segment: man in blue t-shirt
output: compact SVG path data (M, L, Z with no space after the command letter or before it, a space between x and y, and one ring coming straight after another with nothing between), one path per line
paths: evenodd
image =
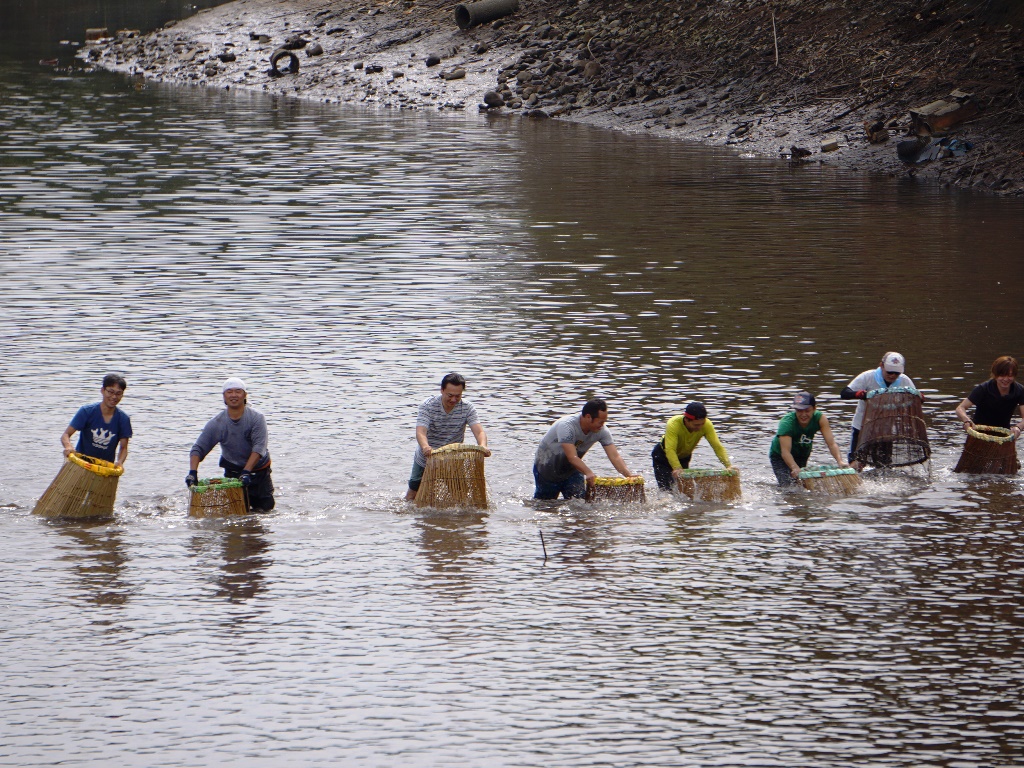
M117 407L122 398L127 385L124 378L116 374L109 374L103 378L100 402L80 408L61 437L65 457L74 450L84 455L112 462L119 466L123 465L128 453L128 441L133 435L129 416ZM72 449L71 438L77 432L81 432L77 447Z

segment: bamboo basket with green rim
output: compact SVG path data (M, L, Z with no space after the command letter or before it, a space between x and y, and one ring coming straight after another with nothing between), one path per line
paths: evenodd
M424 473L415 498L415 506L442 509L459 507L485 509L488 505L484 465L486 448L478 445L455 443L432 450L426 461Z
M960 473L1013 475L1018 472L1020 465L1017 454L1016 445L1010 429L984 425L975 425L966 429L968 436L954 472Z
M210 478L201 480L190 488L189 517L215 517L245 515L249 514L249 506L246 492L240 480L231 478Z
M854 468L842 468L832 465L823 465L803 469L799 474L800 481L807 490L820 495L835 496L845 496L852 495L858 492L862 485L862 479Z
M698 501L728 501L740 498L742 494L739 473L736 468L728 469L682 469L677 478L677 486L679 491L691 499Z
M864 465L876 467L901 467L924 463L930 459L931 453L920 393L915 387L889 387L875 389L866 393L864 417L853 454L853 459Z
M623 503L645 503L644 479L641 475L633 477L596 477L594 486L587 485L586 501L590 502L607 501Z
M112 516L118 482L124 468L108 461L72 451L67 456L56 477L37 502L33 513L50 518L74 519Z

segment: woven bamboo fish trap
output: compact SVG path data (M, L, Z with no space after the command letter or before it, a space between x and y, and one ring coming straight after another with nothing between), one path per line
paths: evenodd
M119 477L123 474L123 468L107 461L75 452L71 452L53 481L37 502L34 512L48 518L83 518L112 516Z
M190 488L189 517L214 517L244 515L250 514L246 492L240 480L225 478L210 478L201 480Z
M645 502L644 479L640 476L633 477L596 477L594 486L587 486L586 501L594 502L641 503Z
M459 507L484 509L488 506L484 467L485 449L481 446L461 443L447 445L432 451L427 458L425 470L415 498L415 506L442 509Z
M728 501L737 499L741 497L741 489L739 473L737 469L683 469L678 478L678 490L691 499L698 501Z
M800 472L799 479L807 490L820 495L833 496L846 496L856 494L860 489L863 481L854 468L842 468L832 465L825 465L816 467L806 468Z
M967 428L968 437L954 472L961 473L1013 475L1017 473L1020 466L1011 430L1006 428L981 425Z
M865 414L853 458L862 464L877 467L903 467L922 463L930 459L931 451L919 391L912 387L892 387L873 390L867 393Z

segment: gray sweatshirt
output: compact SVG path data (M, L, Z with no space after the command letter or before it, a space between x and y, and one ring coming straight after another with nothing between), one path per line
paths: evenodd
M235 465L244 466L252 452L260 454L262 464L268 456L268 435L265 417L259 411L246 406L240 419L234 420L228 416L227 409L221 412L207 423L190 451L190 455L198 456L201 461L216 445L220 444L222 456L225 460Z

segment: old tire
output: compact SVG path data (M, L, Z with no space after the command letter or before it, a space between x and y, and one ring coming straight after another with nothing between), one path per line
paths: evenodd
M299 59L292 51L281 48L275 51L270 58L271 74L275 76L280 76L288 74L297 74L299 70ZM288 67L284 70L279 69L278 65L281 60L288 58Z

